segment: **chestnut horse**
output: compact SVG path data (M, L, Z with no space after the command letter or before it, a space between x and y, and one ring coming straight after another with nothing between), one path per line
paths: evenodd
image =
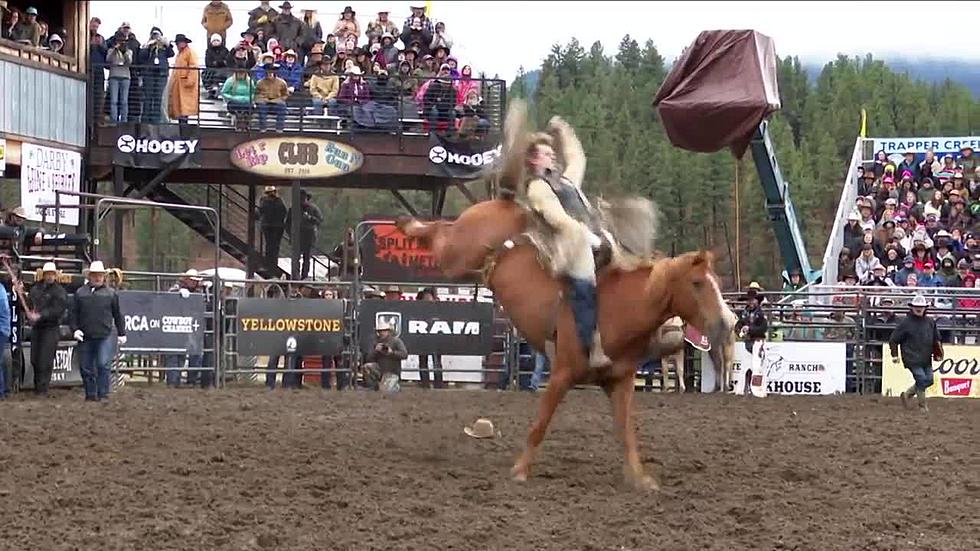
M607 266L598 275L598 322L604 351L613 362L608 368L591 369L577 337L571 312L561 299L563 285L540 262L537 249L519 239L527 227L527 212L511 200L488 200L469 207L454 221L421 222L413 219L401 219L399 225L407 235L422 238L430 247L444 274L459 281L483 278L517 329L535 349L547 353L552 364L551 377L523 451L511 471L516 480L524 481L556 408L573 384L599 383L612 402L616 428L624 444L624 474L627 482L639 488L658 489L657 479L644 473L632 420L632 402L636 368L647 356L651 337L666 320L676 315L700 328L712 341L731 330L722 311L726 309L712 267L712 254L704 251L648 263L629 271ZM719 351L724 347L713 347L715 365L726 365Z

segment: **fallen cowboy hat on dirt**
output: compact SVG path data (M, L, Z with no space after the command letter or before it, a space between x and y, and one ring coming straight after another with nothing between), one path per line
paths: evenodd
M493 423L489 419L483 418L479 418L470 426L466 426L463 430L465 434L471 437L483 439L497 436Z

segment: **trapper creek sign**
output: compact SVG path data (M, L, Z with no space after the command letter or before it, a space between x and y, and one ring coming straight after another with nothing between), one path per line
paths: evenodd
M340 300L310 299L283 299L243 298L238 301L238 352L245 355L281 355L286 353L288 339L296 340L296 352L301 355L329 355L339 353L343 347L344 319L344 302Z
M355 148L346 144L318 138L298 137L271 137L244 142L231 150L231 163L239 169L264 176L291 179L303 179L326 178L341 176L358 170L363 165L363 154Z

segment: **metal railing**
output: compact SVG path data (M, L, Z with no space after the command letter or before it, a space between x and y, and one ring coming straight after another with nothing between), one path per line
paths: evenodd
M454 134L478 136L501 129L506 101L506 83L498 79L451 80L446 86L431 77L393 75L383 84L373 74L362 77L365 87L359 90L357 100L344 92L345 75L338 75L338 95L329 101L315 102L309 88L310 75L305 75L289 84L295 89L281 102L266 102L257 91L256 84L265 72L258 65L249 72L250 84L240 84L244 92L239 97L230 92L228 98L222 95L223 84L233 75L231 69L183 68L130 65L128 82L107 76L107 67L95 68L90 72L89 127L136 122L162 124L179 122L200 127L239 130L280 130L294 132L350 133L375 132L403 135L426 135L431 131ZM168 102L177 78L189 73L198 86L188 88L191 98L182 100L184 111L169 108ZM474 89L481 102L467 106L464 96ZM286 70L280 69L277 74L286 76ZM114 111L116 120L110 118ZM116 100L113 112L113 96Z
M859 137L855 140L855 144L848 167L834 221L823 257L823 284L836 284L838 277L838 258L843 245L843 234L847 216L855 207L858 188L857 168L867 159L865 153L865 142L871 141Z

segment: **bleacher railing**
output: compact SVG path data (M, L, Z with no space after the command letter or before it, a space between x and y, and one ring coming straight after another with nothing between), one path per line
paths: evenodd
M361 76L368 89L369 100L344 99L340 95L315 106L308 84L311 75L304 75L303 82L284 100L285 110L281 126L277 124L278 106L264 103L253 88L247 101L230 103L221 93L222 86L232 74L232 69L184 68L132 65L127 89L126 114L124 118L120 91L116 90L116 121L111 120L113 85L105 67L93 68L89 76L89 127L141 122L157 124L182 123L202 127L234 130L341 133L381 133L423 136L434 130L441 133L479 136L502 128L507 87L503 80L474 78L467 80L453 79L449 81L452 92L433 77L392 75L384 85L373 75ZM186 116L178 120L178 110L168 110L175 81L191 71L198 84L198 92L189 104L183 99ZM475 90L480 102L469 106L464 98L470 89ZM258 84L257 67L248 72L252 82ZM338 93L348 76L338 75ZM265 119L264 127L260 126L260 117Z
M848 167L835 216L834 224L832 228L823 258L823 283L828 284L835 284L838 279L838 258L843 246L843 234L847 216L855 207L858 189L858 180L857 169L865 161L873 159L867 153L866 142L872 141L858 137L856 141Z

